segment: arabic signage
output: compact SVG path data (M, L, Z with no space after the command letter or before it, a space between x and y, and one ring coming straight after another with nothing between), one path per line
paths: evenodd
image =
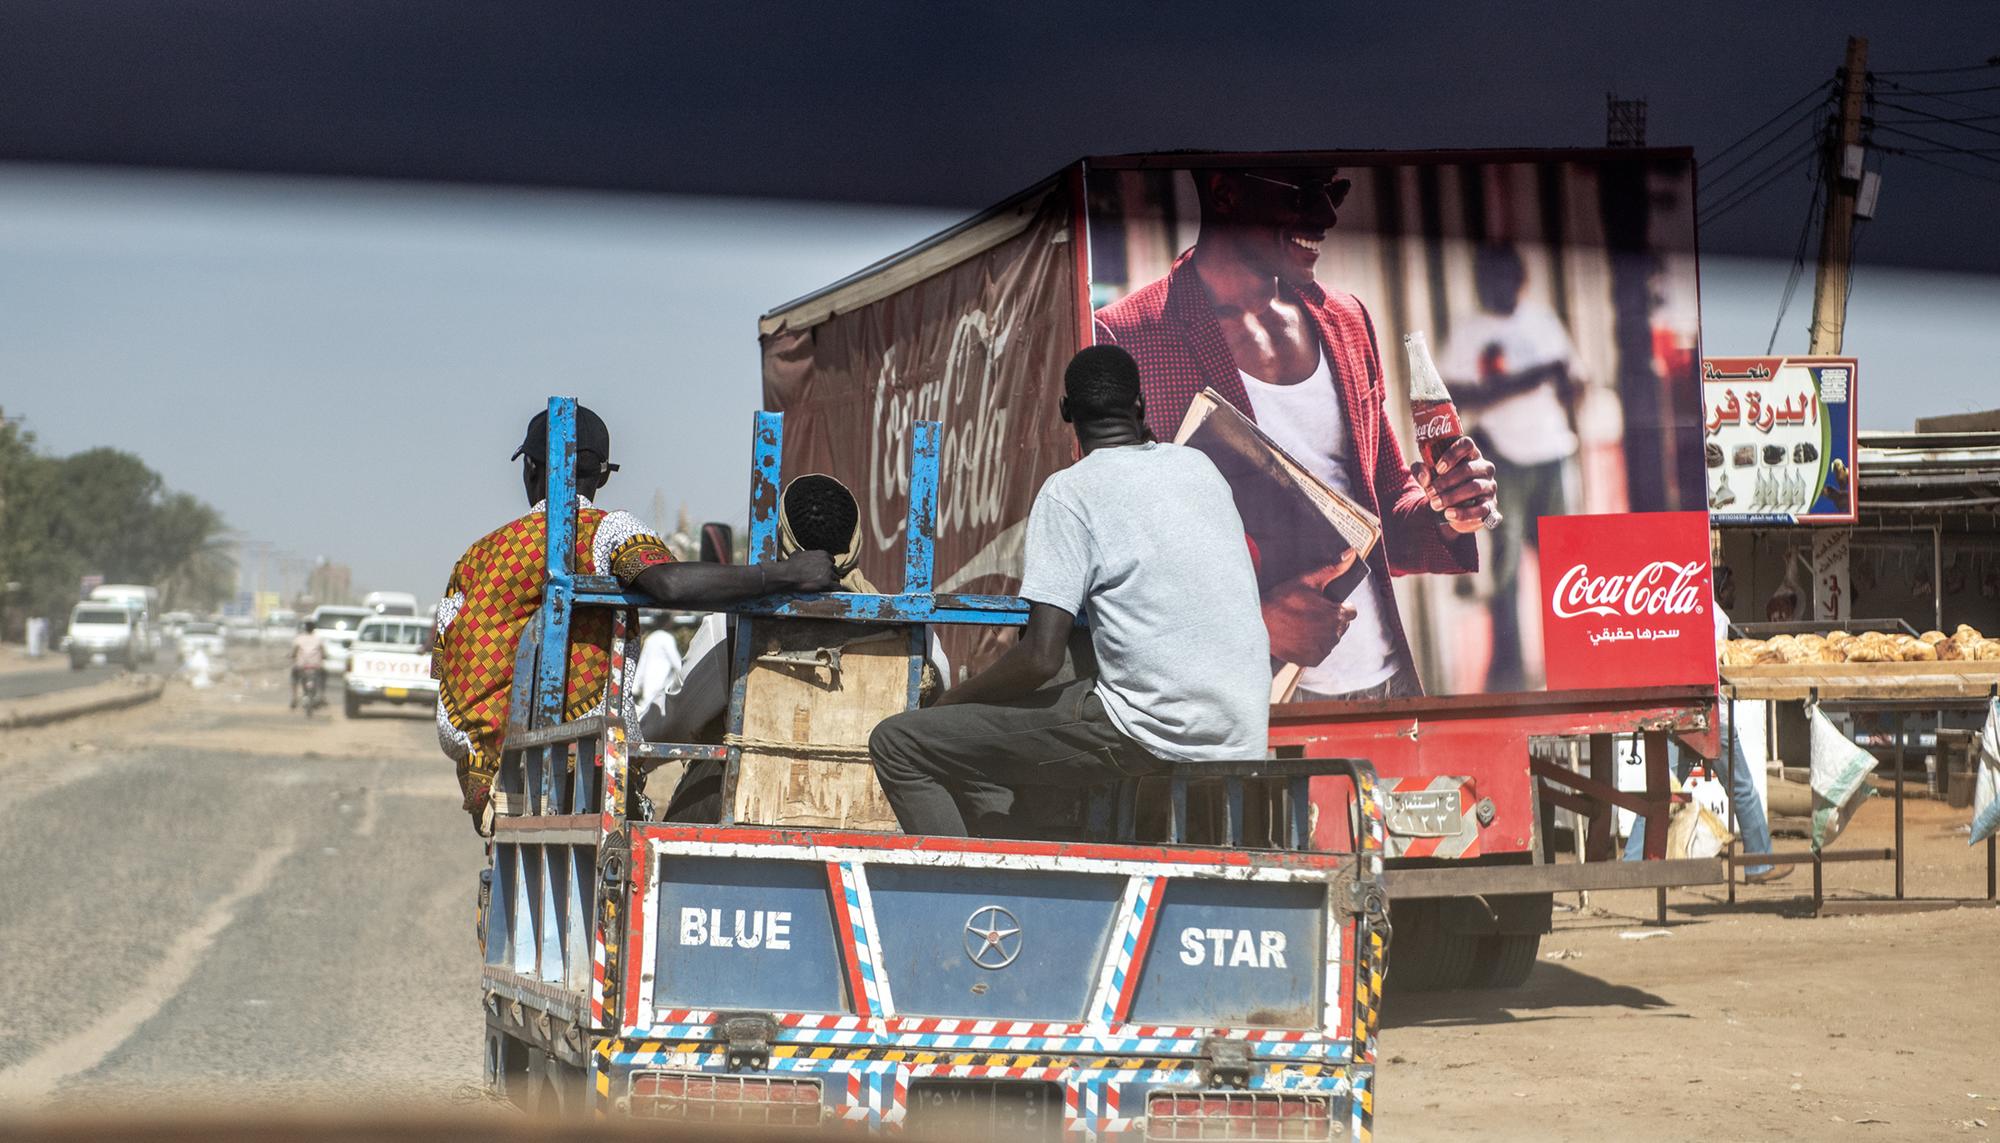
M1539 522L1543 576L1543 636L1550 689L1613 688L1703 684L1713 686L1717 680L1714 608L1708 518L1704 512L1551 516Z
M1702 366L1703 409L1709 506L1716 523L1852 523L1856 518L1855 359L1753 357L1749 358L1704 358Z

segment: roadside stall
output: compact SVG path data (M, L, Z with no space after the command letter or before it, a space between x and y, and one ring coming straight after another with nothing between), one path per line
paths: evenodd
M1736 520L1716 512L1718 561L1732 568L1738 587L1730 639L1722 649L1722 696L1747 740L1769 746L1749 751L1751 766L1768 760L1796 773L1813 754L1813 708L1868 754L1894 799L1895 845L1889 849L1824 849L1828 836L1807 852L1765 858L1734 855L1731 863L1812 863L1815 905L1825 911L1822 864L1838 860L1893 860L1896 900L1905 901L1904 798L1918 791L1969 809L1977 766L1977 736L2000 689L2000 517L2000 431L1919 431L1857 435L1851 520ZM1995 846L1987 842L1987 898L1997 899ZM1836 908L1896 907L1886 902L1841 902Z

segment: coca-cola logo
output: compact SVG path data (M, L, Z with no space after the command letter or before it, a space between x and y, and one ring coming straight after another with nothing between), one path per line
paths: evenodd
M1422 441L1445 437L1453 437L1459 434L1459 427L1453 417L1445 413L1440 413L1427 420L1417 424L1415 428L1415 436L1418 441Z
M1631 575L1592 575L1587 564L1580 562L1569 568L1557 581L1552 599L1553 614L1562 618L1623 615L1631 617L1689 615L1700 612L1704 600L1699 577L1705 566L1701 561L1655 561Z
M873 389L866 512L872 543L885 552L901 544L909 485L908 440L914 421L941 421L939 535L955 529L969 530L998 523L1003 508L1012 446L1009 411L999 388L999 360L1011 333L1009 308L995 305L991 314L978 308L957 319L942 368L935 376L905 387L898 346L887 348Z

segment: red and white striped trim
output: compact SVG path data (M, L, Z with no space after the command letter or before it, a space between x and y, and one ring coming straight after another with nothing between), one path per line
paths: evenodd
M1408 836L1389 831L1387 839L1387 856L1393 858L1469 858L1483 855L1481 833L1476 816L1478 798L1472 778L1463 776L1381 778L1379 782L1385 802L1392 802L1396 793L1440 793L1456 791L1460 794L1461 829L1454 835L1439 837Z

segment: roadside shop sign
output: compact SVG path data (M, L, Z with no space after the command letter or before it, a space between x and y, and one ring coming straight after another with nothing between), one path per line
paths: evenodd
M1702 367L1703 423L1709 508L1717 524L1853 523L1857 514L1855 394L1858 369L1854 358L1810 357L1703 358Z
M1700 512L1551 516L1539 520L1543 593L1543 635L1549 688L1557 690L1716 684L1717 673L1708 515Z

